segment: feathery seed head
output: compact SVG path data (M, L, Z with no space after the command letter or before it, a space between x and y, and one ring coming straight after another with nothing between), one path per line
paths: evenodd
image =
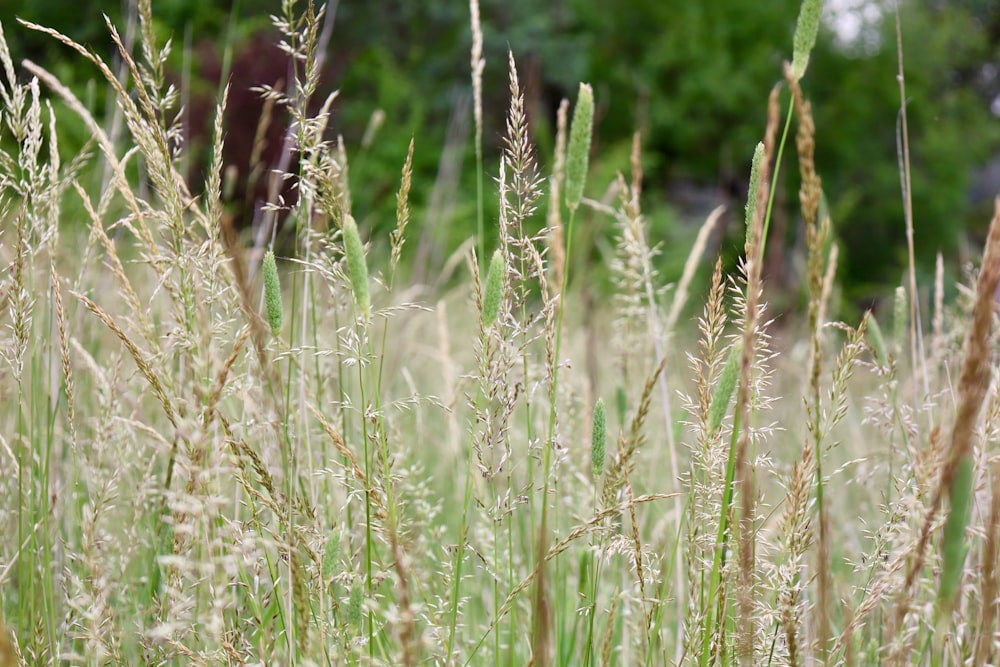
M589 84L581 83L570 129L569 142L566 161L566 203L570 211L575 211L582 199L587 174L593 124L594 104L592 88Z
M281 330L283 319L281 293L279 278L273 251L269 249L264 256L262 264L262 272L263 276L267 319L273 335L278 336Z

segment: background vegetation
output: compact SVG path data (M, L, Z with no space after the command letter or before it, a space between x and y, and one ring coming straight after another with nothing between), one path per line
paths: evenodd
M739 252L738 218L753 141L760 125L759 94L775 83L798 9L797 0L778 0L755 7L739 1L630 0L626 11L609 12L601 3L579 0L550 2L484 0L482 4L487 106L505 106L506 51L511 48L523 65L526 106L542 156L552 151L555 111L562 97L571 97L578 81L595 81L598 103L595 142L599 163L589 195L598 199L629 149L634 129L643 133L647 217L666 250L659 263L670 280L676 279L695 225L718 203L729 203L724 239L715 237L732 264ZM414 217L430 224L417 257L430 276L473 228L475 180L470 122L468 8L460 1L365 0L333 3L335 21L320 87L342 91L329 124L330 137L343 135L356 177L370 185L354 196L359 221L387 231L392 217L392 174L411 137L417 137L414 165ZM943 252L950 271L966 259L968 241L981 240L997 175L981 169L1000 154L1000 73L1000 9L987 0L911 0L901 4L912 154L917 255L921 271L932 274L935 254ZM896 45L892 3L830 2L813 56L816 125L828 140L817 154L836 235L841 242L841 279L850 304L861 306L900 282L906 253L898 164ZM212 110L223 69L232 72L236 102L227 112L228 160L245 176L262 105L245 89L288 77L287 65L270 46L276 36L267 18L274 6L260 0L217 3L168 0L157 3L156 34L176 42L167 71L184 88L193 161L205 164ZM8 14L49 25L103 53L112 53L101 12L120 23L136 9L93 2L7 0ZM18 31L11 35L13 53L47 64L86 99L96 106L107 101L93 71L44 36ZM784 248L803 249L803 229L795 208L796 177L792 169L778 192L774 260L767 267L776 284L795 284L794 264ZM502 146L502 121L485 118L484 145L489 174ZM279 116L262 156L266 164L277 161L281 138ZM233 192L244 218L252 219L253 202L267 197L261 188L248 195ZM388 119L369 142L362 141L376 109ZM87 136L82 130L62 144L66 156L78 150Z

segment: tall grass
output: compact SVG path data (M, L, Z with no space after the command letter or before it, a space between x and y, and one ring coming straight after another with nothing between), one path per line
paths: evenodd
M602 185L588 177L595 98L589 85L559 107L555 156L536 151L514 54L508 58L509 108L483 109L479 3L471 2L478 175L476 240L460 252L469 271L435 294L407 279L412 163L420 142L398 147L401 166L396 225L385 252L350 197L350 142L326 137L332 96L313 104L328 20L322 8L285 0L275 20L292 65L289 86L260 90L270 105L287 108L297 200L267 202L265 210L293 238L281 245L274 225L241 240L222 202L225 87L220 91L208 179L196 192L185 179L179 96L164 73L170 44L160 41L149 2L139 2L134 51L108 26L124 69L56 31L24 23L3 29L40 30L88 62L106 82L125 130L106 129L55 75L31 61L15 63L0 33L2 132L0 139L0 338L0 461L0 665L268 664L341 665L993 664L997 659L998 576L1000 398L993 349L1000 199L981 271L946 305L941 270L934 287L933 346L924 360L913 286L901 291L890 342L882 337L881 311L850 322L834 321L837 250L816 164L824 129L813 124L806 73L821 3L805 1L791 61L762 103L762 140L752 154L744 258L731 276L705 249L723 211L714 212L697 235L677 286L664 285L642 206L641 139L604 201L587 197ZM793 122L806 253L801 287L808 305L800 321L777 333L768 318L764 261L776 188ZM584 307L590 249L582 227L610 228L612 293L600 308ZM92 139L72 162L60 161L57 105L73 113ZM506 113L506 136L499 164L482 166L482 113ZM495 249L481 219L486 195L499 200ZM495 175L496 193L484 191L482 172ZM699 265L715 266L701 285Z

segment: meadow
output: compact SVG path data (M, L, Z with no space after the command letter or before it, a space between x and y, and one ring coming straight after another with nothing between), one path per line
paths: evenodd
M537 155L515 56L509 55L509 108L484 109L479 3L470 1L479 216L434 287L412 281L408 253L423 230L410 223L411 164L419 139L400 151L395 229L387 239L372 239L352 209L348 149L326 135L331 98L314 102L324 11L310 2L284 1L275 22L295 67L294 85L259 92L290 112L295 170L272 178L295 184L295 202L270 201L262 232L240 233L223 205L226 90L219 97L207 180L196 190L183 174L177 91L164 72L167 55L148 0L140 2L134 51L109 24L123 66L41 25L5 24L3 30L38 30L63 43L104 79L117 110L110 121L96 117L52 72L31 61L15 62L0 35L3 150L0 154L0 462L0 665L932 665L997 664L1000 394L996 390L995 298L1000 280L1000 199L981 260L947 304L941 260L934 284L918 284L913 261L891 307L844 322L836 320L837 248L813 157L823 138L814 128L806 75L823 3L803 0L789 61L761 97L761 142L752 147L744 256L732 273L705 251L721 210L704 221L679 280L667 284L657 271L658 244L643 219L641 137L614 183L588 182L595 94L587 83L559 108L554 156ZM763 266L779 169L799 169L805 234L801 312L779 330L771 321ZM594 294L585 225L614 227L610 295ZM70 162L60 160L56 103L71 111L90 133L88 147ZM483 164L482 114L507 117L500 164ZM908 219L909 149L904 141L900 166ZM499 201L499 220L485 219L485 199Z

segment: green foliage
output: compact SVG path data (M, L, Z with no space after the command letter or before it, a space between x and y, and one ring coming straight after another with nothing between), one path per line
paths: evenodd
M506 51L510 48L525 69L527 109L542 165L552 153L554 112L561 98L573 98L578 80L597 83L594 133L603 162L591 166L593 188L602 191L608 175L628 167L622 160L635 128L643 132L647 215L666 222L652 228L658 240L676 236L675 216L661 213L674 203L662 195L678 178L717 188L737 202L743 198L749 147L760 141L764 121L763 96L780 78L782 60L795 58L799 70L813 41L804 93L812 100L817 130L825 138L815 155L841 250L840 274L849 299L867 298L887 281L895 284L906 257L897 149L898 88L893 14L868 27L852 43L842 43L826 28L796 31L797 17L815 18L820 3L785 0L757 4L738 1L632 0L626 13L589 0L571 0L551 7L524 0L481 2L484 37L486 108L505 108ZM414 159L413 219L432 223L414 256L434 268L473 233L475 214L468 51L470 42L468 7L464 2L373 0L366 3L339 3L322 89L342 91L328 125L328 136L343 135L354 180L367 184L353 192L352 213L371 234L374 249L381 253L391 228L395 175L411 135L418 138ZM945 4L919 0L902 4L903 30L918 263L930 268L938 250L953 257L967 233L980 234L987 216L968 199L970 171L1000 149L1000 130L988 107L1000 92L1000 79L988 73L1000 50L1000 24L991 3L975 0ZM201 57L201 48L237 49L279 9L273 1L249 0L215 5L184 0L156 0L154 9L160 41L173 37L170 80L181 80L187 47ZM112 60L112 46L100 12L123 24L120 8L87 2L20 0L11 14L56 27ZM88 87L96 72L46 37L7 24L16 60L24 56L46 64L94 111L105 107L104 86ZM786 169L776 200L788 222L785 241L794 247L798 236L795 169ZM487 113L484 140L486 177L496 176L503 116ZM60 147L67 159L77 153L88 137L78 123L64 123L69 132ZM383 110L386 120L370 142L361 142L375 110ZM191 81L191 89L213 98L217 84ZM496 217L496 202L486 198L486 221Z
M976 471L972 456L967 454L962 457L957 466L955 478L949 491L950 506L944 530L942 549L942 569L938 597L939 604L949 611L959 590L964 571L965 560L968 552L966 533L971 513Z
M848 297L867 296L886 283L897 283L906 260L897 132L899 96L894 18L890 15L857 44L835 51L830 44L815 50L805 90L812 100L817 132L826 138L816 150L817 169L822 176L836 232L842 238L841 275L847 277ZM993 156L1000 147L1000 128L989 112L989 102L973 84L994 48L981 24L959 4L935 11L922 3L906 3L902 21L915 235L917 262L931 272L937 251L952 257L968 233L980 233L989 217L976 214L968 197L971 169Z

